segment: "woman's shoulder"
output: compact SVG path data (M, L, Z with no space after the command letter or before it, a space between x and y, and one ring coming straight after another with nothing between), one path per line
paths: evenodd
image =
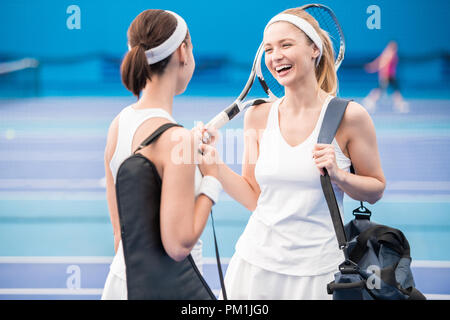
M117 139L117 135L119 124L119 120L124 112L126 112L130 109L132 105L129 105L121 110L114 118L111 122L108 129L108 140L113 137L116 139Z
M367 134L371 135L375 134L375 127L372 119L370 115L366 109L360 104L354 101L350 101L348 105L343 117L342 123L341 125L342 129L341 134L350 138Z
M191 151L195 144L195 137L193 132L181 126L174 126L165 130L163 134L160 136L156 142L159 152L163 153L167 155L172 155L176 150L183 152Z
M355 125L360 125L364 123L367 123L367 121L372 121L370 115L366 109L360 104L354 101L350 101L345 112L343 120L346 124L354 126Z
M268 115L272 106L274 102L261 103L262 104L249 107L246 112L244 118L244 127L248 129L248 128L259 129L264 129L266 126Z
M164 142L161 144L170 147L176 146L181 140L186 141L190 141L193 139L193 135L192 131L187 129L179 125L175 125L166 129L165 129L157 139L156 142ZM140 129L144 132L148 132L153 133L159 128L165 125L173 123L165 119L150 119L154 121L148 121L144 122Z
M161 177L164 176L162 168L173 168L172 164L185 164L188 159L191 164L195 145L195 140L191 131L183 127L178 126L174 126L167 129L157 137L157 138L151 145L140 150L139 152L153 162L160 171ZM149 137L159 128L163 125L170 123L165 119L158 119L157 123L147 123L146 126L139 128L140 130L134 138L133 145L134 150L140 143Z
M113 155L116 148L118 136L118 129L119 115L117 115L112 121L108 129L106 145L104 155L105 161L109 162L111 159Z

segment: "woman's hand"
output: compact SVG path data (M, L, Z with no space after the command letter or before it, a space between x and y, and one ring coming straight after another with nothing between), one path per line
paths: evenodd
M220 161L217 150L213 146L208 144L200 143L199 148L199 152L200 154L198 166L203 176L212 176L218 179L219 175L218 163Z
M316 144L312 152L313 154L313 158L319 171L321 175L324 175L324 167L327 171L329 176L332 181L338 181L341 173L342 173L341 169L339 168L337 164L334 146L331 144Z
M196 126L191 130L193 131L195 135L200 137L202 142L209 145L213 145L213 147L218 139L218 137L219 131L213 127L209 128L205 128L207 127L202 123L204 122L198 122ZM204 138L208 137L208 139Z

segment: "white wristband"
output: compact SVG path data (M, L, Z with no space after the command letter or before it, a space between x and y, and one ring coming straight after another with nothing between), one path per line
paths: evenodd
M222 189L222 185L221 184L215 177L211 176L204 176L202 179L199 190L199 193L205 195L212 200L214 204L218 202L219 195Z

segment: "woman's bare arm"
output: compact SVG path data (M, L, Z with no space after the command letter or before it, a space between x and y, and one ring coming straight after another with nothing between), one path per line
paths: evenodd
M106 193L107 201L111 222L113 227L114 241L114 249L116 253L121 238L120 227L117 204L115 186L112 174L110 168L109 164L116 148L118 131L118 117L116 117L111 124L108 132L107 141L104 154L104 162L106 182Z
M382 197L386 184L384 175L381 164L376 137L375 127L370 116L362 106L354 102L350 102L349 104L342 123L342 129L346 131L344 135L348 137L347 148L349 154L356 174L352 174L338 168L335 161L333 145L316 145L314 152L319 168L326 167L332 181L336 183L341 189L353 199L361 201L366 201L372 204L378 201Z
M188 255L204 230L213 202L206 196L202 194L195 198L194 184L196 161L194 152L197 152L197 145L191 132L183 128L174 128L168 130L166 134L161 137L159 142L164 145L164 148L159 148L163 162L163 172L160 215L161 239L166 252L176 261L181 261Z

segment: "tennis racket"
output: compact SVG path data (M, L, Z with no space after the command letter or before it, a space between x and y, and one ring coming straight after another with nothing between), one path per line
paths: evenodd
M238 114L247 108L251 106L273 101L284 95L284 87L280 85L267 68L264 61L264 53L263 43L261 43L255 56L249 77L243 89L234 102L217 115L206 125L206 129L211 128L219 129L231 120ZM333 45L336 72L344 59L345 47L345 41L342 29L334 13L329 7L318 4L310 4L300 7L316 19L322 29L328 33ZM267 95L267 98L260 98L244 101L251 89L255 81L255 76ZM205 131L203 138L204 143L210 142L210 135Z

